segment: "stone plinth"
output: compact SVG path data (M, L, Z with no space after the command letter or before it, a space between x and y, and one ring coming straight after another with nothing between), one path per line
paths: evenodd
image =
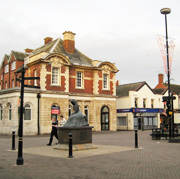
M94 127L90 126L83 126L81 127L57 127L58 131L58 143L61 144L68 144L69 142L69 133L72 133L72 142L73 146L75 144L81 144L92 143L92 128Z

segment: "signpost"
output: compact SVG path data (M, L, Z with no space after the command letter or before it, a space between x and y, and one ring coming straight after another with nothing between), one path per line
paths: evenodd
M18 151L18 157L16 163L18 165L22 165L24 164L23 153L23 113L24 109L23 105L24 101L24 87L37 88L41 88L38 86L32 86L24 85L24 80L31 80L40 79L40 77L24 77L25 73L25 69L26 70L24 67L18 72L15 73L20 73L21 71L21 75L19 79L17 78L15 79L21 83L21 90L20 95L21 93L20 97L21 101L20 99L20 112L19 129L19 134Z

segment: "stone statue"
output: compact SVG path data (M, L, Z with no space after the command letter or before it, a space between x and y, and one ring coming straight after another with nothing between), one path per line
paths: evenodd
M74 111L69 118L63 127L76 127L85 126L89 126L87 121L87 117L80 111L79 106L76 100L75 99L71 99L73 100L70 100L72 105L73 105L73 109Z

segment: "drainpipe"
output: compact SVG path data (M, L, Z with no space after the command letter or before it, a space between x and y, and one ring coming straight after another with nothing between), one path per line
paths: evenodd
M37 95L38 102L38 106L36 107L38 107L37 116L37 120L38 124L37 122L38 128L38 135L40 135L40 117L39 119L40 113L39 115L40 107L40 102L39 104L41 96L39 92Z

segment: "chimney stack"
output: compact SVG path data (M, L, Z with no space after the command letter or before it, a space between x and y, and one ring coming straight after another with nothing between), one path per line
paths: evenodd
M26 48L25 51L27 53L31 53L33 50L34 49Z
M116 86L120 85L119 84L119 80L116 81Z
M44 45L45 45L52 41L53 38L49 37L45 37L47 38L44 38Z
M163 84L163 74L159 74L158 76L159 84Z
M74 54L75 52L75 36L76 34L70 31L66 31L63 33L64 37L63 42L63 46L65 50L67 53L71 53Z

